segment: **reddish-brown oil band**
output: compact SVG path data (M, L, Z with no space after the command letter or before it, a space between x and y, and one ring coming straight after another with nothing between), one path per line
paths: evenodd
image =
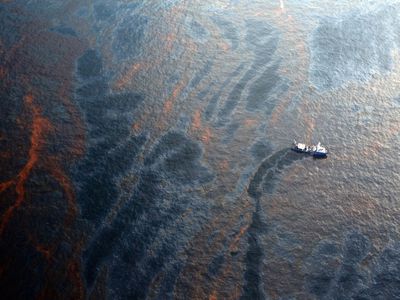
M40 153L47 133L52 129L51 123L45 118L41 116L40 109L34 103L34 96L31 94L27 94L24 98L24 104L31 113L32 115L32 120L30 142L30 147L28 155L28 160L22 170L20 171L15 179L11 180L12 184L15 185L16 197L15 203L6 210L1 219L0 226L0 237L3 233L5 228L16 209L20 207L23 202L25 195L25 182L30 175L32 170L38 162Z
M28 135L26 151L15 151L14 155L21 157L25 156L25 163L20 170L9 170L16 175L0 183L0 195L8 197L15 195L15 199L7 199L10 204L4 211L0 217L0 239L6 231L15 229L10 228L10 220L14 218L19 208L25 205L31 191L27 184L34 170L42 170L57 183L57 188L61 190L67 205L67 209L64 220L60 220L64 229L64 234L45 244L37 240L34 228L25 230L31 232L28 239L36 251L41 254L47 263L44 268L46 275L42 290L34 297L38 299L55 299L63 296L56 286L61 282L66 282L70 288L66 291L72 299L85 299L85 291L80 260L83 242L80 235L73 233L73 225L78 214L74 187L67 171L68 165L85 153L85 127L78 110L71 99L72 95L73 77L76 59L82 54L87 46L85 42L73 37L64 36L51 32L43 21L30 21L21 25L20 31L25 33L18 41L8 49L0 42L0 54L1 58L0 69L1 86L5 87L18 86L20 90L25 90L25 95L20 99L14 99L23 105L23 115L19 116L20 123L14 125L23 128ZM72 248L72 252L61 264L63 270L54 272L54 257L56 250L66 237L73 237L68 240ZM46 91L35 85L35 77L52 78L59 90L49 99ZM61 107L67 112L68 122L62 124L42 112ZM46 48L49 53L57 53L57 63L51 63L45 58L35 57L30 54ZM48 145L55 142L63 146L63 150L55 154L49 154ZM13 271L11 266L3 264L0 268L0 277L6 276ZM59 268L61 262L56 262ZM24 66L26 62L30 63Z

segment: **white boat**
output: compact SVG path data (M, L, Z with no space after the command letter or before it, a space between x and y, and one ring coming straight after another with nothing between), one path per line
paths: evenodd
M296 152L301 153L306 153L311 155L316 158L326 158L328 153L327 149L323 146L322 146L320 142L316 145L307 145L303 143L298 143L295 139L293 145L291 149Z

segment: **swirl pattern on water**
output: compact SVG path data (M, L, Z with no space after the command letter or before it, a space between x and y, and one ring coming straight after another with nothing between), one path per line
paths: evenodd
M0 289L4 298L90 299L400 299L399 231L400 165L397 158L400 148L400 67L399 63L400 11L398 1L264 1L104 1L15 1L0 1L0 146L0 196ZM288 147L294 137L308 143L320 141L330 149L329 159L315 160L290 151Z

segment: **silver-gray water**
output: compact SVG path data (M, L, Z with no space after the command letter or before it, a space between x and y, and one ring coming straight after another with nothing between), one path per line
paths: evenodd
M9 1L0 1L0 290L5 299L362 299L400 299L400 164L398 160L400 149L400 2L396 1L154 1L72 1ZM322 142L331 152L326 160L316 160L289 150L293 138L308 143Z

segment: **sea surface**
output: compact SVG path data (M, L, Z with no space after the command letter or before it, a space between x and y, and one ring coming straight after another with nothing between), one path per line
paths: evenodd
M277 299L400 299L400 44L400 1L246 0L147 0L139 1L117 0L0 0L0 298L5 299ZM289 151L293 139L307 143L321 142L330 152L327 159L316 159Z

